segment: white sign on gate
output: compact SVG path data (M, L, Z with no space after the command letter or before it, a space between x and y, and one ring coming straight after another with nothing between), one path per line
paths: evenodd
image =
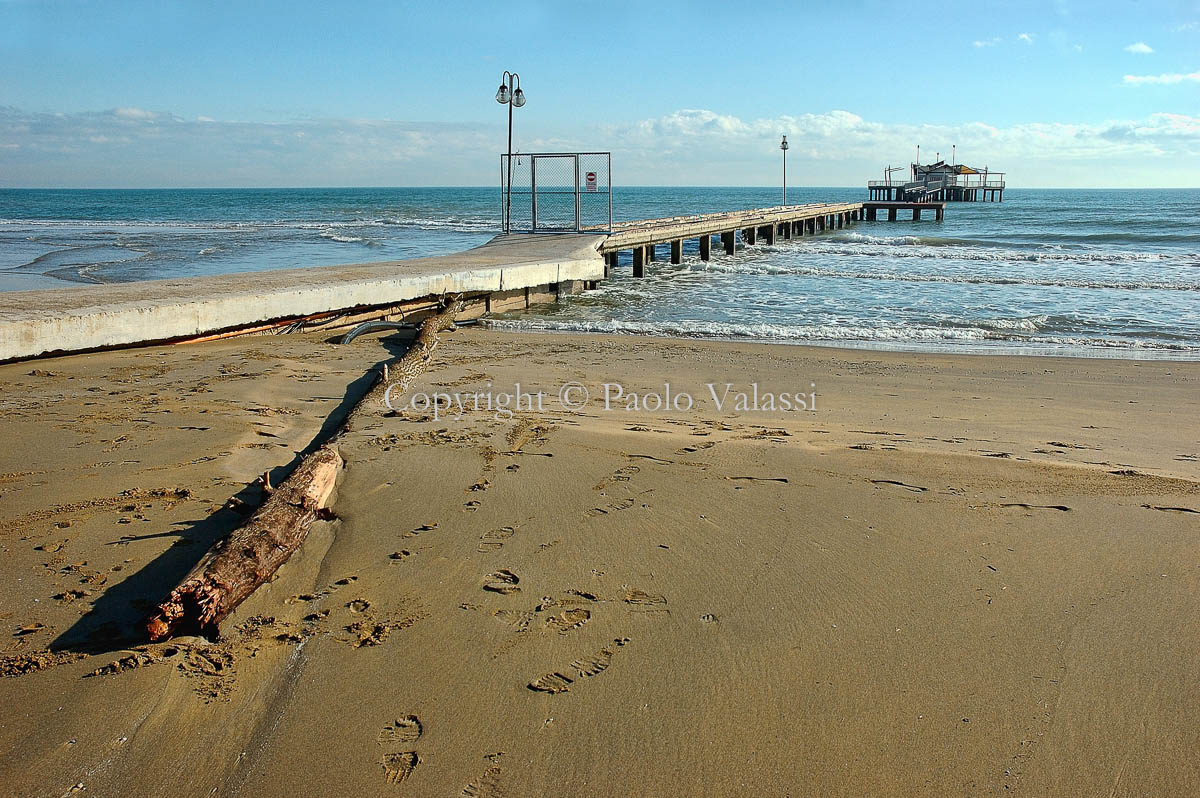
M586 175L585 192L594 193L598 191L597 186L597 176L595 172L587 172Z

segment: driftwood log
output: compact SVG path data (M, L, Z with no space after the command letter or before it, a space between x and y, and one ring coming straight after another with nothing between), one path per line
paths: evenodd
M324 512L344 462L336 447L357 419L383 403L389 381L379 379L349 413L344 424L332 439L304 458L286 480L271 492L265 503L241 526L213 546L145 622L149 638L154 642L182 632L216 637L218 624L270 577L301 546L313 522ZM427 369L441 332L452 327L461 302L456 300L422 322L413 345L399 359L387 364L393 378L392 396L398 396L408 389L410 382Z

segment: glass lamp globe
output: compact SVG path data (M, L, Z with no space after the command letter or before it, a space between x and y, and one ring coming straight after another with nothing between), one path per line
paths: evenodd
M507 85L502 83L499 87L495 97L496 101L501 104L505 104L509 102L509 89Z
M513 96L513 105L517 107L521 107L526 103L524 92L519 88L517 88Z

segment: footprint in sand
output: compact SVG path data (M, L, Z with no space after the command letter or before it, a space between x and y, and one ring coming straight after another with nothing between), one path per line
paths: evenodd
M416 715L409 715L400 718L382 728L377 737L377 742L388 747L403 748L414 746L423 732L422 724ZM420 762L420 757L414 749L385 754L381 762L387 784L401 784L409 778Z
M415 744L423 732L423 727L417 715L407 715L387 724L382 728L377 736L377 742L382 745L386 745L394 747L409 747Z
M545 619L547 628L556 630L561 634L565 634L582 626L590 620L591 614L589 610L581 608L571 608Z
M900 481L888 479L869 479L870 482L877 485L891 485L903 488L916 493L926 492L928 488L921 486L908 484Z
M402 534L401 537L406 539L417 536L424 532L435 530L438 526L437 522L433 522L424 524L408 532Z
M582 679L597 675L607 669L611 663L615 650L606 647L589 656L572 661L571 667ZM623 646L624 642L617 640L617 645Z
M325 597L335 592L338 588L352 584L358 580L358 576L349 576L337 580L329 585L318 593L303 593L292 596L284 600L284 603L291 604L314 601Z
M650 594L638 589L631 589L626 592L623 599L626 603L639 606L649 606L664 605L668 602L665 597L659 594Z
M523 611L499 609L493 613L493 616L504 623L517 632L524 632L528 630L534 619L534 614Z
M612 484L631 481L632 477L640 472L640 468L636 465L630 464L618 469L594 486L593 490L598 491L602 491Z
M555 694L568 691L570 686L574 680L569 677L557 672L553 672L544 675L530 682L528 686L531 690L538 692L543 692L551 694Z
M1007 503L1001 503L996 506L1003 508L1017 508L1030 510L1039 509L1054 510L1064 512L1069 512L1071 508L1064 505L1039 505L1020 502L1011 502Z
M466 786L459 794L459 798L500 798L503 794L499 781L501 774L500 761L505 752L498 752L483 757L489 764L485 771L477 778Z
M1167 512L1171 512L1189 514L1200 514L1200 511L1189 507L1179 506L1162 506L1147 504L1142 504L1143 508Z
M636 589L632 589L625 592L622 600L631 606L631 610L643 614L655 614L670 615L670 610L666 607L667 599L659 594L652 594Z
M521 591L517 585L519 581L519 577L512 572L506 569L501 569L487 576L483 585L483 589L489 591L498 593L504 595L515 593Z
M595 517L625 510L632 508L636 503L633 498L627 498L623 500L611 503L603 507L594 507L586 512L586 517Z
M384 770L386 782L390 784L401 784L409 778L420 762L417 752L410 751L385 755L381 763Z
M567 668L545 674L530 682L528 686L532 691L553 694L567 692L576 680L594 677L608 668L618 648L629 643L629 638L623 637L614 640L612 645L601 648L592 655L573 660Z
M515 534L515 527L511 526L506 526L496 529L487 531L481 537L480 543L477 550L481 552L495 551L503 547L504 543Z

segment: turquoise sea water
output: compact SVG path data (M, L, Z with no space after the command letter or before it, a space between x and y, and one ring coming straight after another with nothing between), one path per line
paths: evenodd
M633 280L626 261L602 288L557 305L502 317L496 324L508 327L742 338L904 349L1079 354L1124 357L1200 357L1200 190L1017 190L1005 191L1005 202L949 204L945 221L860 223L840 231L740 250L733 259L717 254L707 265L699 260L696 242L688 242L682 264L653 263L646 279ZM324 189L98 191L0 190L0 288L12 290L197 275L383 260L454 252L483 243L499 229L498 189ZM614 193L614 217L632 219L778 205L778 188L619 188ZM865 188L790 188L790 202L862 201Z

